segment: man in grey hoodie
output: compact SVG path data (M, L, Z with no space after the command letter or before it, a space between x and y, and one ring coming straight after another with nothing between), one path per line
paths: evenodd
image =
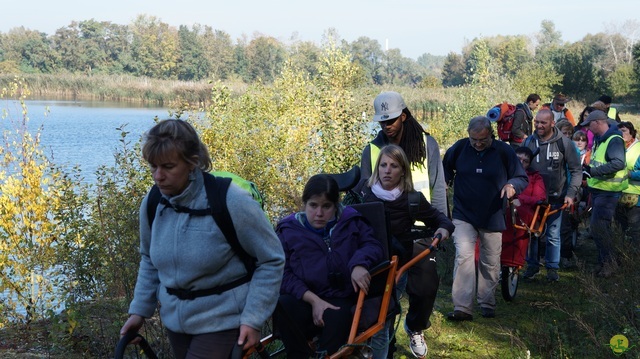
M558 208L565 204L572 205L581 185L582 177L582 172L579 155L572 141L561 133L556 128L553 114L550 110L544 109L538 112L534 121L535 133L524 142L524 146L529 147L537 155L532 159L530 167L534 170L539 171L543 178L547 192L547 199L552 208ZM545 252L545 266L547 270L547 281L559 281L559 276L557 271L559 267L560 255L560 231L562 220L561 211L547 218L547 232ZM524 277L530 279L539 273L538 248L538 241L532 238L530 245L529 256L527 260L528 265Z

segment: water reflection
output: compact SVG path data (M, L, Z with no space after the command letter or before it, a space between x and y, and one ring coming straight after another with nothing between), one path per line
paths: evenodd
M155 117L162 119L169 117L168 109L162 107L140 104L112 102L60 100L31 100L26 102L28 113L30 130L35 131L42 125L41 141L43 150L53 163L69 169L79 165L85 183L94 183L96 178L95 172L101 165L114 166L114 151L121 146L121 131L117 130L126 123L127 138L133 143L137 142L146 130L153 126ZM20 104L15 101L0 102L0 108L9 115L2 122L2 129L9 129L22 119Z

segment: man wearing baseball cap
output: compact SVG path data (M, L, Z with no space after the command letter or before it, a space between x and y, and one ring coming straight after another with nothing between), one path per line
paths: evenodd
M617 110L615 107L611 107L612 100L611 96L605 95L603 95L598 98L598 101L601 101L605 106L608 117L615 120L617 123L621 123L621 119Z
M427 200L436 208L444 214L448 214L444 173L439 147L435 139L428 134L413 116L407 107L402 97L398 92L389 91L380 93L374 100L374 112L373 121L380 123L381 129L376 137L364 149L361 158L361 179L370 178L381 148L389 144L394 144L400 146L406 154L411 166L411 173L415 190L422 192ZM404 326L410 340L410 348L415 357L421 358L427 354L427 346L424 340L423 330L427 329L430 324L429 320L438 290L438 283L431 283L431 280L425 280L420 291L423 295L423 299L414 301L409 307ZM429 271L428 277L438 277L435 261L427 261L427 269L424 274L413 271L408 275L414 277L414 282L418 282ZM378 350L374 349L374 359L386 356L392 359L395 348L395 339L392 339L386 354L386 346ZM373 341L387 341L383 333L378 333ZM402 280L397 289L402 292L403 286ZM388 321L387 327L393 333L393 327ZM408 277L403 276L403 282ZM423 301L423 305L418 304Z
M565 118L575 127L577 123L571 111L566 107L566 103L570 102L571 100L569 97L561 93L559 93L554 96L551 103L546 103L541 106L541 109L547 109L551 110L554 116L554 121L556 122L562 118Z
M376 138L371 141L364 149L361 158L361 178L367 178L371 176L379 150L386 145L393 144L399 145L404 151L412 166L412 175L415 189L423 193L425 197L432 205L445 214L448 213L446 198L446 189L439 147L435 139L428 134L412 115L399 92L388 91L380 94L374 99L374 112L373 121L378 122L381 128Z
M586 127L595 134L593 151L590 164L583 167L583 171L588 177L587 182L592 198L592 211L590 223L590 231L598 250L598 259L600 267L596 274L601 277L607 278L614 274L617 265L611 251L611 225L615 214L615 210L622 191L628 187L625 158L625 143L617 126L610 126L607 114L600 110L593 110L580 125Z

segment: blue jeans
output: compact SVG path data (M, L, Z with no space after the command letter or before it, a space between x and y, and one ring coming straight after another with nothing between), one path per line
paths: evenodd
M559 211L548 217L546 222L547 226L546 235L545 258L545 267L552 269L559 269L561 242L562 211ZM530 241L526 260L529 268L539 268L538 237L532 237ZM552 210L560 207L562 205L552 205Z
M598 260L601 265L611 260L611 226L615 213L618 201L620 196L620 192L596 191L592 191L592 210L590 224L590 232L598 251Z

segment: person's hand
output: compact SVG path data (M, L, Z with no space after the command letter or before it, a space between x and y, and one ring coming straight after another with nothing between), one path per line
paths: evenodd
M521 201L520 203L519 199L515 198L517 199L513 199L512 201L513 205L517 207L521 206Z
M368 294L369 286L371 278L370 274L368 270L362 266L355 266L352 271L351 276L351 280L353 287L356 292L360 289L366 294Z
M445 240L445 239L449 238L450 234L448 230L443 228L439 228L435 231L434 236L435 238L439 233L441 236L441 240Z
M123 326L120 331L120 335L121 337L130 332L139 332L143 325L145 321L143 317L135 314L132 314L128 319ZM130 342L132 344L137 344L142 340L138 337Z
M506 195L506 198L512 198L516 193L515 189L513 185L509 183L508 183L504 185L501 191L501 198L504 198Z
M323 314L326 309L339 310L340 308L333 305L319 298L312 303L312 314L314 325L320 327L324 327Z
M567 204L567 209L569 209L574 203L574 199L568 196L567 195L564 199L564 203Z
M247 350L252 347L258 344L260 340L260 331L247 325L240 325L239 336L237 344L238 346L242 346L243 350Z

